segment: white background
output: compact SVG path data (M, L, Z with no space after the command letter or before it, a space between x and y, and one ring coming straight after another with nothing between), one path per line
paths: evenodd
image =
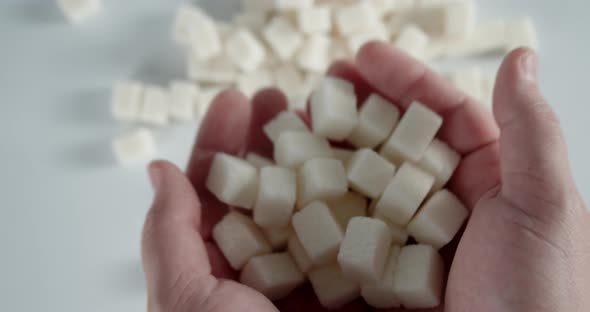
M105 12L76 28L65 23L51 0L2 0L0 6L0 311L145 311L145 299L139 247L141 226L152 196L143 165L123 169L116 165L110 153L110 139L126 129L109 118L109 88L114 80L131 77L162 84L172 78L182 77L182 58L169 39L170 27L178 0L105 0ZM531 15L537 23L542 43L541 61L542 88L561 118L570 148L570 155L578 184L586 200L590 199L590 145L585 137L590 131L588 116L590 109L587 102L590 46L586 33L590 29L589 2L584 0L555 1L551 0L480 0L483 18ZM187 125L160 132L160 155L184 167L197 125ZM235 6L235 1L211 0L206 2L216 16L228 16Z

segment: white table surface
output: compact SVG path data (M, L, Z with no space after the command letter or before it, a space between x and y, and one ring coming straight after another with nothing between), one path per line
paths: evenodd
M110 151L110 138L128 128L112 121L109 115L110 86L115 79L133 77L156 83L182 76L182 57L169 39L170 26L178 0L105 0L105 11L94 19L75 28L65 22L51 0L5 0L0 3L0 301L0 311L145 311L144 285L140 262L140 233L145 213L153 197L143 165L123 168L115 164ZM587 16L590 2L583 0L569 0L567 5L555 0L480 0L483 18L531 16L536 20L542 43L541 61L542 87L561 119L570 148L570 155L578 185L586 200L590 200L590 146L586 136L590 131L590 107L585 101L588 85L590 45L584 34L590 27L590 20ZM158 133L161 142L159 155L184 167L197 125L184 125ZM229 16L236 1L204 0L216 16Z

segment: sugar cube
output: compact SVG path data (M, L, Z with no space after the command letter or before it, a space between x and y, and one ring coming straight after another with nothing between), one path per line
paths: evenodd
M111 111L114 118L119 121L131 122L136 121L139 117L142 102L143 90L143 86L141 83L130 81L116 83L113 90L111 105Z
M274 73L276 84L277 87L288 97L298 96L302 91L304 83L304 78L301 72L292 64L284 64L277 68ZM303 97L307 98L307 94Z
M332 27L331 14L329 7L321 7L310 7L301 9L297 11L297 19L299 28L302 32L306 34L329 33Z
M189 57L188 73L187 74L190 79L203 83L224 84L228 84L233 83L237 80L238 74L237 70L231 61L225 57L215 57L207 61L199 61L192 57Z
M473 98L478 100L482 98L483 94L482 86L483 88L482 80L483 78L481 68L473 66L465 69L458 70L450 74L450 80L453 85Z
M469 213L467 209L456 196L447 190L443 189L434 194L424 205L408 225L407 229L410 235L416 239L419 243L428 244L438 249L440 249L451 241L457 233L466 219Z
M379 280L383 273L391 244L392 237L388 227L383 221L366 217L355 217L350 220L340 247L338 255L338 261L344 275L351 280L361 283L375 283Z
M267 240L270 244L274 252L275 251L280 251L284 250L287 246L288 241L289 237L293 235L293 231L291 225L283 227L263 228L262 230Z
M294 214L292 221L293 228L312 264L316 266L327 264L336 260L340 244L343 238L343 232L329 207L324 202L316 201L308 205L302 210Z
M372 94L364 103L361 107L359 113L359 121L357 126L347 140L356 147L361 148L365 147L370 148L374 148L385 141L389 136L399 121L400 113L398 108L387 100L376 94Z
M338 148L332 147L333 157L341 161L342 161L343 165L347 166L348 161L352 156L355 152L353 150L341 148Z
M256 92L260 91L262 89L269 87L273 85L273 76L267 71L262 69L257 71L245 72L239 76L236 84L238 89L242 92L247 96L250 97L254 96Z
M360 50L361 47L368 42L377 40L382 41L389 41L389 36L384 25L381 25L372 30L353 34L349 35L347 39L347 43L348 49L354 53Z
M173 38L176 43L186 45L190 44L189 29L191 26L191 21L200 18L201 14L200 9L192 5L181 5L178 9L176 13L172 34Z
M275 8L279 11L283 11L292 10L311 7L313 6L315 0L275 0Z
M295 28L288 19L287 17L279 16L275 16L267 25L262 32L264 38L282 61L287 61L293 58L303 42L303 37Z
M274 5L274 0L241 0L241 7L242 11L249 12L254 12L261 11L266 13L267 12L273 9Z
M288 169L280 167L273 166L260 169L259 180L258 193L253 215L255 223L262 227L283 227L288 225L295 206L297 191L297 182L295 173Z
M382 149L382 153L387 154L394 154L397 150L406 160L417 161L420 159L440 128L443 122L442 117L437 114L425 106L415 101L406 112L400 121L397 127Z
M274 147L274 159L278 165L291 168L296 168L300 166L306 161L315 158L332 157L333 155L328 141L310 132L295 132L289 131L281 134L276 141Z
M340 225L344 232L347 227L350 220L354 217L361 216L363 217L367 215L367 200L360 195L353 192L349 192L344 195L332 200L326 201L331 208L335 218Z
M345 194L348 190L348 186L345 168L340 160L330 158L316 158L305 161L298 173L297 201L302 206L316 200L327 200L336 198Z
M264 126L263 131L272 142L276 142L280 135L285 132L310 132L307 126L295 112L289 111L285 111L280 113L273 119Z
M360 293L360 288L358 283L350 281L345 277L337 264L331 264L331 265L315 269L307 273L315 293L319 300L322 306L328 309L337 309L352 301L358 297Z
M102 0L58 0L58 5L67 19L73 23L79 23L99 13L102 9Z
M453 57L460 57L476 55L492 52L502 51L506 49L506 40L507 24L502 21L493 21L489 22L483 23L475 27L473 33L466 38L451 40L448 42L446 56Z
M200 88L194 83L182 81L172 81L170 84L170 116L183 121L190 121L195 119L195 110Z
M434 177L410 163L404 163L387 186L382 196L379 200L376 207L376 212L386 217L395 224L402 226L407 225L429 192L434 182Z
M234 64L237 67L243 71L252 71L257 69L264 61L266 54L264 46L248 29L240 28L227 38L225 45L225 51L226 55Z
M284 298L289 294L297 287L305 282L305 276L298 268L291 256L287 252L278 253L254 257L249 261L240 274L240 282L258 291L271 300L276 300Z
M461 160L461 156L444 142L435 138L427 148L424 154L417 164L421 168L433 175L435 177L435 181L432 190L436 191L442 188L450 179Z
M402 28L397 38L394 43L395 47L400 49L419 60L424 60L430 39L428 35L419 27L413 24L408 24Z
M380 309L400 308L400 302L395 292L394 285L394 276L400 251L400 246L393 245L395 246L391 246L386 265L382 275L378 282L368 283L361 284L361 295L366 302L372 307Z
M379 213L375 213L371 214L373 218L378 219L384 222L389 228L392 235L392 244L395 245L401 245L401 246L405 245L408 239L409 235L406 229L400 226L393 223L386 217ZM377 200L372 200L376 207Z
M193 13L189 16L189 20L186 28L192 55L197 61L206 61L221 54L222 50L222 44L220 35L216 27L214 20L201 10L194 7Z
M196 107L196 112L197 118L202 119L206 114L208 110L212 103L219 93L223 91L223 88L216 86L205 86L207 87L202 87L198 96Z
M242 269L248 262L252 258L256 256L266 254L271 252L271 248L264 235L251 219L244 215L236 211L232 211L227 214L219 223L215 225L212 232L212 236L217 245L233 269L238 270Z
M536 30L533 21L529 18L524 18L511 23L507 27L506 41L507 39L507 51L510 51L516 48L521 47L528 47L532 49L538 49L539 45Z
M300 68L306 71L316 73L324 73L329 65L330 59L330 50L331 42L328 36L323 34L313 34L307 38L296 57L296 61Z
M378 15L373 6L365 1L360 2L344 6L335 10L335 23L340 34L346 36L373 30L377 27L377 21L379 21Z
M259 169L265 167L274 165L273 161L265 157L252 152L251 152L246 155L246 161L248 162L255 167Z
M296 234L292 233L289 237L287 244L288 251L291 255L296 263L301 272L306 273L310 270L312 266L312 262Z
M140 128L123 135L113 140L112 144L112 148L115 156L120 163L127 164L145 160L147 160L155 155L156 149L155 142L153 136L150 131L144 128Z
M386 16L396 11L396 4L397 0L368 0L369 4L373 7L374 10L381 18Z
M408 309L431 308L438 306L441 302L444 273L444 264L441 256L433 247L426 245L411 245L402 248L398 259L398 263L394 275L394 290L403 306Z
M240 27L244 27L256 32L262 30L268 20L268 13L262 10L257 11L249 11L241 12L233 16L232 20L233 24Z
M358 117L356 103L356 96L353 85L349 82L341 79L330 77L326 77L312 94L310 105L313 132L332 140L343 140L350 135L358 124Z
M440 3L424 5L418 10L415 10L415 20L419 23L420 27L433 36L437 37L458 38L464 38L473 32L475 25L475 21L476 13L474 1L444 1Z
M207 189L213 193L220 201L229 205L250 209L254 206L257 194L258 182L258 176L257 169L245 160L223 153L217 153L213 160L206 183Z
M357 151L352 155L347 164L347 177L351 187L356 191L370 198L374 199L380 197L393 176L395 171L395 166L382 157L374 151L368 148L364 148Z
M143 122L157 126L162 126L168 124L169 120L169 108L170 98L168 93L163 88L154 86L146 86L144 92L143 103L141 109L139 119Z

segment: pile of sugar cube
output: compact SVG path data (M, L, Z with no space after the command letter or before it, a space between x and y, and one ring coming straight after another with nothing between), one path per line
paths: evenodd
M152 133L154 129L167 125L172 121L197 122L203 117L214 97L223 89L234 87L250 97L260 89L273 86L282 90L288 98L290 109L303 109L312 90L320 83L329 65L337 60L352 59L361 46L371 40L387 41L425 63L497 52L499 56L518 46L537 47L536 31L530 19L524 18L511 21L500 20L478 23L474 0L242 0L242 9L230 22L215 20L199 7L185 3L179 8L173 25L172 38L186 53L186 76L170 82L169 86L153 86L134 81L124 80L115 84L112 99L112 115L118 122L136 124L140 127L115 139L113 145L115 155L122 164L151 158L156 151L156 144ZM490 105L495 77L476 66L443 73L455 85L486 105ZM102 0L57 0L65 16L77 24L100 11Z
M264 126L264 132L273 144L273 159L250 153L244 159L223 153L215 154L206 183L207 189L221 201L234 208L213 228L213 238L233 269L241 271L240 282L257 290L272 300L280 300L309 281L322 305L329 309L336 309L360 297L375 308L405 307L411 309L437 307L441 302L445 271L443 260L438 250L449 243L460 230L469 213L458 197L445 187L460 163L461 155L435 136L443 123L442 117L419 102L412 103L403 115L395 105L379 95L373 94L359 104L351 82L326 76L313 91L310 102L311 125L309 126L293 111L282 111ZM340 142L350 148L335 148L329 142ZM410 236L417 244L408 244Z

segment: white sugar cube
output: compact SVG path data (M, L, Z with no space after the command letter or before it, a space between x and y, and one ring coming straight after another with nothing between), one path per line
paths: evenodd
M291 168L296 168L300 166L306 161L315 158L319 158L332 157L333 155L328 141L310 132L295 132L289 131L281 134L276 141L274 147L274 159L278 165Z
M219 93L223 91L223 88L215 86L205 86L207 87L202 87L198 96L196 107L196 115L198 119L202 119L206 114L208 110L212 103Z
M359 114L359 121L357 126L347 140L356 147L360 148L365 147L370 148L374 148L385 141L389 136L397 124L400 116L399 110L396 106L380 96L376 94L372 94L364 103L360 109Z
M113 89L111 104L111 111L114 118L119 121L131 122L136 121L139 117L142 102L143 90L143 86L141 83L130 81L116 83Z
M264 126L263 131L272 142L276 142L280 135L285 132L310 132L307 126L295 112L290 111L286 111L280 113L273 119Z
M378 17L384 17L396 11L396 0L368 0L369 4L373 7L374 11L380 16Z
M435 177L435 181L432 190L436 191L442 188L450 179L461 160L461 156L454 150L445 143L435 138L428 147L420 160L417 164L418 166L431 174Z
M213 229L212 236L217 245L233 269L238 270L242 269L248 262L252 258L256 256L266 254L271 252L271 248L264 235L251 219L240 213L233 211L227 214Z
M376 212L386 217L395 224L402 226L407 225L412 217L418 209L420 205L426 197L434 182L434 177L421 169L409 163L404 163L387 186L382 196L377 203Z
M347 166L348 161L352 156L354 153L354 151L349 149L340 148L336 148L332 147L333 157L341 161L342 161L343 165Z
M297 9L313 7L315 0L275 0L275 7L278 11L282 11L293 10Z
M313 131L318 134L329 139L336 140L343 140L351 134L358 124L357 101L353 85L349 82L341 79L330 77L326 77L312 94L310 105Z
M190 121L195 119L195 109L199 94L199 86L193 83L182 81L172 81L170 84L170 116L183 121Z
M263 44L256 38L254 34L247 29L243 28L240 28L227 38L225 45L225 54L234 64L237 67L243 71L252 71L257 69L264 61L266 54Z
M393 245L390 250L385 268L379 281L375 283L366 283L361 285L361 295L366 302L371 306L380 309L400 308L400 302L395 292L394 285L394 276L400 251L400 246Z
M347 192L348 188L346 173L345 169L341 161L331 158L314 158L306 161L301 167L298 173L298 189L297 200L299 205L303 206L315 200L324 200L333 199L342 196Z
M330 60L330 51L331 41L327 35L321 34L315 34L308 37L301 48L296 58L297 63L300 68L306 71L316 73L324 73L328 68Z
M73 23L79 23L99 13L102 9L102 0L58 0L58 5L67 19Z
M483 78L481 68L473 66L471 67L453 72L450 76L450 81L453 85L473 98L477 100L481 99L483 97L483 93L482 86L483 88L482 80Z
M247 72L243 73L239 76L236 84L238 89L246 95L246 96L251 97L255 95L259 91L265 88L270 87L274 84L273 78L269 71L263 70L259 70L257 71Z
M112 144L112 148L115 156L120 163L127 164L150 159L156 153L156 145L153 136L149 130L142 128L140 128L129 133L123 135L113 140Z
M253 288L261 293L271 300L278 300L283 298L290 294L294 289L305 282L305 277L299 269L292 258L287 252L258 256L251 259L241 272L240 277L240 283Z
M287 61L293 58L303 42L303 36L295 28L287 18L282 16L275 16L267 25L262 32L264 38L282 61Z
M351 187L356 191L370 198L374 199L380 197L393 176L395 171L395 166L382 157L374 151L370 149L364 148L355 152L349 160L347 164L347 177Z
M207 61L198 61L193 57L189 57L188 73L187 74L190 79L203 83L226 84L234 83L237 79L238 75L238 71L230 60L225 57L215 57Z
M442 117L437 114L425 106L415 101L404 114L397 127L382 149L382 153L388 158L387 154L394 154L398 151L406 160L417 161L420 159L440 128L443 122Z
M250 209L254 206L257 194L258 182L258 176L257 169L245 160L223 153L217 153L213 160L206 183L207 189L213 193L220 201L229 205Z
M354 34L373 30L378 27L376 22L379 21L379 16L372 5L364 1L344 6L335 10L335 22L338 30L341 35L346 36Z
M408 239L409 235L406 229L400 226L393 223L386 217L378 213L374 213L372 218L378 219L386 223L389 228L392 235L392 244L401 246L405 245ZM377 200L374 200L375 205L376 207Z
M386 30L384 25L381 25L376 28L372 30L359 33L355 33L347 37L347 41L348 49L354 53L358 52L362 46L371 41L379 40L380 41L389 41L389 35Z
M312 262L296 234L292 233L289 237L287 244L288 251L291 255L296 263L301 272L306 273L312 268Z
M291 225L283 227L263 228L262 230L271 246L274 251L284 250L287 246L288 241L290 236L293 236L293 231Z
M446 55L450 57L462 57L494 52L502 51L506 49L506 42L507 24L502 21L494 21L492 22L487 22L476 26L472 34L466 38L455 40L451 40L448 42Z
M403 27L393 45L419 60L424 60L430 39L428 35L419 27L413 24L409 24Z
M433 308L441 304L444 273L444 264L441 256L433 247L426 245L411 245L402 248L398 259L398 263L394 275L394 290L403 306L408 309Z
M199 61L206 61L216 56L220 55L223 49L222 46L221 37L218 31L214 20L200 9L194 8L193 13L188 18L187 26L186 28L192 54L195 59Z
M538 49L539 45L536 30L533 21L529 18L524 18L511 23L510 23L507 28L506 38L507 42L507 51L510 51L516 48L521 47L528 47L532 49Z
M324 265L336 260L339 248L344 235L342 230L329 207L323 202L317 201L308 205L302 210L294 214L292 221L293 228L311 262L315 266Z
M440 249L451 241L457 233L466 219L469 213L467 209L456 196L447 190L443 189L434 194L424 205L408 225L407 229L410 235L416 239L419 243L428 244L438 249Z
M181 5L178 9L176 13L172 35L175 42L181 44L186 45L190 44L189 29L191 26L191 21L199 18L203 14L200 9L192 5Z
M297 19L299 28L302 32L306 34L327 33L331 31L332 24L331 17L331 12L329 7L310 7L308 8L304 8L297 11Z
M367 215L367 200L360 195L353 192L349 192L344 195L335 199L327 201L328 204L331 208L334 216L344 232L347 227L350 220L355 217L363 217Z
M234 25L241 27L247 28L253 31L257 32L261 30L264 26L268 20L268 12L262 11L249 11L241 12L233 16L232 21Z
M273 161L267 158L262 156L255 153L249 152L246 156L245 160L255 167L260 169L261 168L274 165Z
M274 74L276 85L287 97L291 97L296 96L301 92L304 84L304 78L301 72L297 68L297 67L291 64L284 64L279 67L275 70Z
M350 50L349 46L349 42L342 39L334 38L333 37L330 54L330 58L332 62L343 60L352 59L355 54L356 51L354 51Z
M415 10L415 19L424 30L430 34L437 37L458 38L463 38L471 34L475 27L476 11L474 1L444 1L440 3L424 5L418 10Z
M340 247L338 255L338 261L344 275L350 279L362 283L376 283L382 276L389 253L392 238L388 226L381 220L364 217L355 217L350 220Z
M360 295L360 288L358 284L345 278L337 264L333 264L310 271L308 275L314 291L322 306L328 309L337 309L354 300Z
M253 215L255 223L262 227L284 227L289 224L295 205L297 194L297 182L295 173L288 169L274 166L260 169L259 180L258 193Z
M149 86L144 89L143 105L142 103L139 119L143 122L157 126L162 126L168 124L170 111L169 112L170 97L167 91L160 87Z

